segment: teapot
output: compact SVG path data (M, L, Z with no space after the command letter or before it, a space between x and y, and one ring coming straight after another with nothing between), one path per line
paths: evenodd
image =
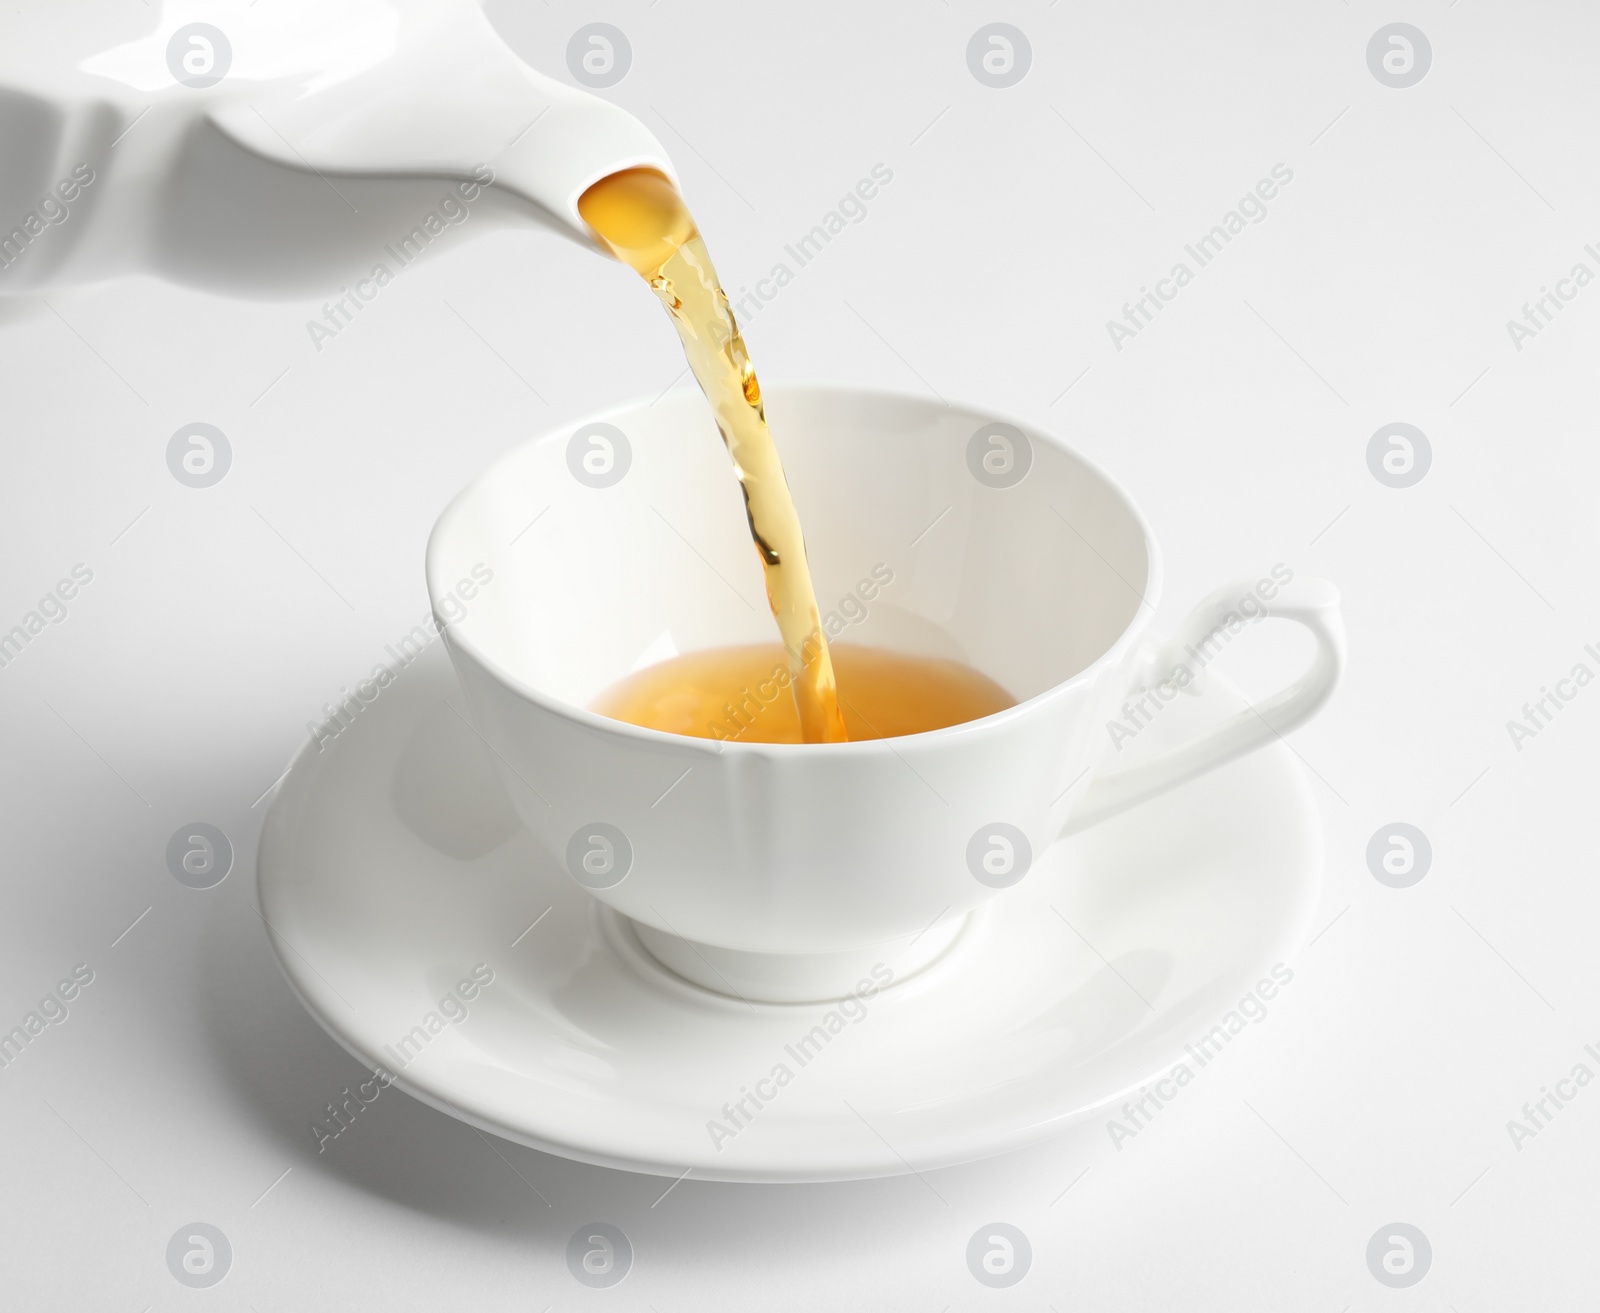
M575 204L590 184L623 168L650 167L676 180L665 151L645 125L615 105L535 71L510 50L471 0L163 0L156 9L110 0L24 0L9 7L0 48L0 298L143 272L216 291L271 298L319 290L372 266L384 250L421 251L451 225L484 231L513 224L539 224L598 249ZM584 68L613 57L603 35L594 37Z

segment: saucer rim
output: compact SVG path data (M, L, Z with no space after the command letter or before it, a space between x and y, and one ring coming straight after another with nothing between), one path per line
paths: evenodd
M666 1178L692 1175L701 1180L753 1184L825 1183L884 1178L972 1163L1045 1142L1139 1089L1181 1057L1180 1048L1163 1049L1160 1057L1138 1064L1138 1073L1106 1094L1000 1132L980 1124L967 1131L942 1134L933 1150L919 1149L914 1167L895 1151L876 1158L825 1149L821 1166L764 1163L721 1169L703 1160L689 1164L609 1151L596 1137L604 1132L578 1132L559 1140L500 1120L466 1100L456 1102L430 1087L422 1073L396 1072L370 1055L364 1041L337 1028L334 1009L296 969L295 958L311 976L320 976L272 922L267 893L268 869L287 870L291 864L278 857L277 845L290 843L289 810L314 796L318 762L306 760L310 742L299 749L269 805L256 860L255 889L261 918L280 971L301 1004L336 1043L369 1070L388 1070L394 1085L425 1104L483 1131L554 1156L609 1169ZM1288 962L1305 941L1318 905L1326 864L1322 818L1306 773L1287 744L1278 741L1249 756L1272 760L1294 794L1300 819L1301 877L1293 915L1286 917L1271 938L1256 945L1250 956ZM893 988L920 993L941 986L954 953L981 952L994 924L992 915L962 933L946 953ZM684 981L682 985L696 1004L742 1008L739 1001ZM814 1004L751 1002L755 1008L777 1011L818 1007ZM1243 700L1236 688L1220 676L1215 681L1227 698ZM1072 845L1079 835L1057 841ZM624 970L635 970L624 957Z

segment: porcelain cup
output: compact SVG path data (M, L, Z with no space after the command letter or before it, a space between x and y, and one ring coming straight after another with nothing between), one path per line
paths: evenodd
M978 908L1025 880L1051 843L1285 734L1323 705L1342 670L1344 637L1333 586L1283 570L1218 588L1164 641L1148 634L1161 592L1161 561L1149 525L1112 478L1059 440L1022 420L925 398L846 386L773 386L765 400L806 530L815 586L830 639L964 661L1003 685L1017 705L982 719L916 736L828 745L788 745L692 738L631 726L585 708L630 672L681 652L777 640L732 470L702 396L684 391L563 428L512 450L461 492L441 515L427 546L427 582L472 722L521 818L550 854L659 962L694 984L755 1003L827 999L912 974L945 953ZM1311 664L1277 692L1180 747L1130 765L1125 742L1167 702L1200 685L1217 655L1268 617L1298 622L1314 636ZM777 684L750 689L742 714L755 716Z

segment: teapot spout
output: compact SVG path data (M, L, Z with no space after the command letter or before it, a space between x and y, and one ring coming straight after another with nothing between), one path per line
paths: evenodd
M496 33L473 0L356 4L337 6L356 20L362 16L382 18L391 52L352 77L321 77L311 86L293 80L247 101L219 100L210 117L219 130L252 152L283 165L335 177L483 179L492 170L492 188L531 207L535 216L591 247L595 241L577 210L577 199L594 181L625 168L650 167L677 181L667 153L649 128L619 106L545 76L524 63Z
M594 182L628 168L652 168L677 183L677 174L660 142L640 121L615 104L540 77L550 95L547 106L532 119L524 133L491 162L496 185L528 201L569 229L572 235L588 245L595 245L595 237L579 213L577 200Z
M0 235L0 294L83 284L142 269L213 290L272 298L326 290L340 280L400 262L468 215L460 199L472 200L473 232L537 222L604 254L577 211L577 199L590 184L622 168L647 167L676 178L657 137L624 109L534 71L505 44L473 0L273 0L219 14L213 0L164 0L151 28L129 41L120 8L114 38L94 24L43 23L0 45L0 158L18 167L0 170L0 213L25 215L24 227Z

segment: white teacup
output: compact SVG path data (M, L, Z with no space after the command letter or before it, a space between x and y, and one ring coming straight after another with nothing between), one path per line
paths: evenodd
M732 472L704 399L687 391L570 427L512 450L458 495L438 520L426 552L429 590L474 721L524 822L662 964L697 984L731 995L784 1003L842 996L887 963L898 980L938 957L960 933L969 913L1019 880L1058 836L1122 810L1276 738L1314 713L1333 690L1343 663L1337 590L1319 579L1243 581L1217 590L1161 645L1145 638L1162 582L1156 543L1137 509L1106 475L1055 439L1025 424L919 397L834 386L773 387L766 403L807 533L812 571L831 637L907 653L961 659L1003 685L1019 704L990 717L922 735L831 745L779 745L691 738L631 726L584 709L628 673L683 651L777 639ZM1265 614L1301 622L1317 640L1311 667L1282 690L1183 746L1133 767L1102 769L1120 707L1145 686L1150 708L1172 696L1241 626Z

